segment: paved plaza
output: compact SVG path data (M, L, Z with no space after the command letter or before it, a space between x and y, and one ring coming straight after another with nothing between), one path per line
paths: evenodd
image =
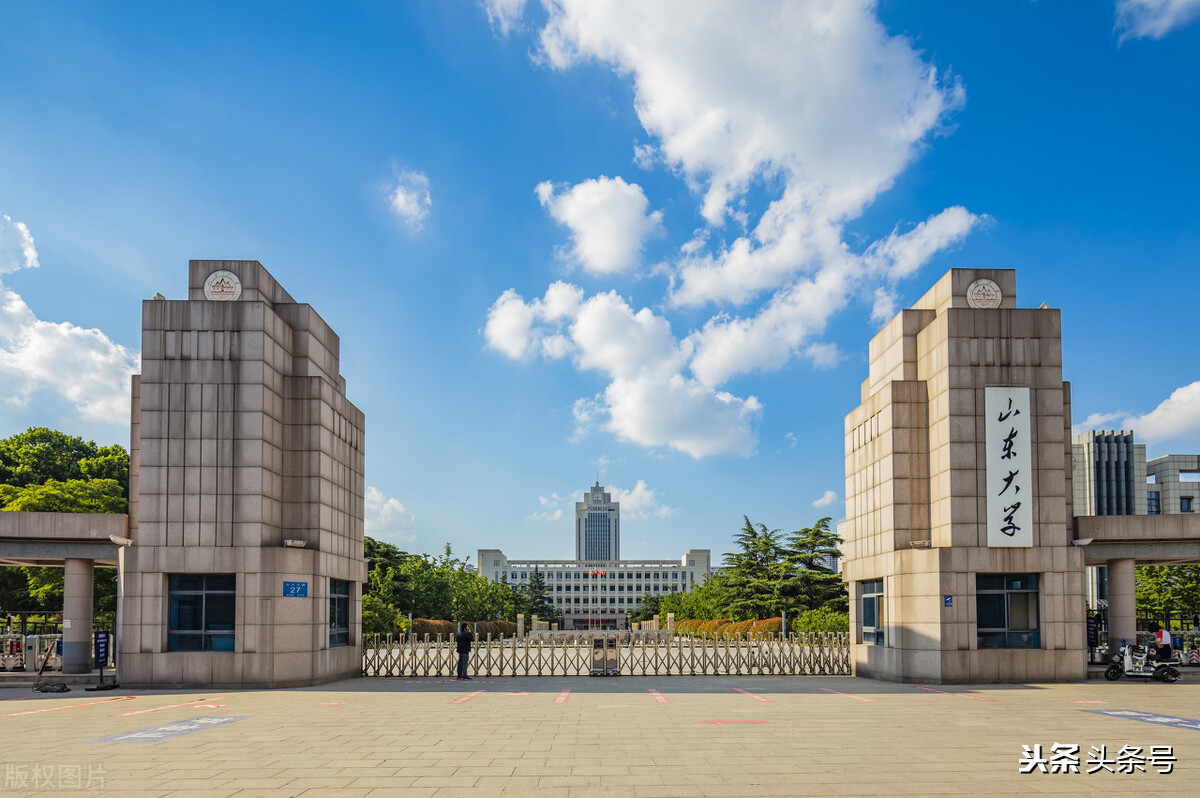
M109 691L46 695L13 688L0 690L0 745L5 795L238 796L533 795L742 796L1119 792L1193 794L1200 774L1200 684L1097 683L924 687L845 677L522 677L503 679L356 679L313 688L266 691ZM1079 745L1078 773L1018 773L1025 746L1038 746L1048 769L1073 757L1052 755L1054 744ZM1110 760L1094 774L1091 759ZM1192 719L1169 725L1160 716Z

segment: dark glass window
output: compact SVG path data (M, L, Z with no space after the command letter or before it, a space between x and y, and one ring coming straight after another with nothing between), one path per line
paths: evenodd
M168 578L168 651L233 651L236 611L235 574L170 574Z
M861 581L861 620L863 643L870 645L885 645L885 628L883 606L883 579Z
M349 646L350 587L349 581L330 579L329 608L329 624L330 628L329 647Z
M1187 496L1180 498L1180 513L1189 513L1193 512L1193 497Z
M1040 648L1040 640L1038 620L1038 576L1034 574L978 574L976 592L978 648L983 649L1023 649Z
M1161 514L1160 491L1147 491L1147 513L1154 515Z

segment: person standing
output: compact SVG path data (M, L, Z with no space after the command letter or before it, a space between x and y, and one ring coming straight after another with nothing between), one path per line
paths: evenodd
M457 680L469 680L472 678L467 675L467 670L470 657L471 648L475 638L468 623L464 622L460 624L460 629L456 636L457 650L459 657Z

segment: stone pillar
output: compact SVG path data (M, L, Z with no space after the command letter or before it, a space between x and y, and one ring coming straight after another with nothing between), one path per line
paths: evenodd
M90 559L65 559L64 580L63 648L62 673L89 673L93 670L91 649L94 581L94 562Z
M1108 561L1108 632L1110 651L1115 653L1119 639L1130 643L1136 642L1135 560L1131 559L1117 559Z
M524 639L525 633L525 616L521 613L517 613L517 639Z

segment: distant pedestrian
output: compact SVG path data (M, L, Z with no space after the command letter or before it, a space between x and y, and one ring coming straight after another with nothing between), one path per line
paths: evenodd
M470 657L471 648L475 638L469 625L465 622L461 624L460 630L456 636L457 649L459 657L457 680L469 680L472 678L467 675L467 670Z

